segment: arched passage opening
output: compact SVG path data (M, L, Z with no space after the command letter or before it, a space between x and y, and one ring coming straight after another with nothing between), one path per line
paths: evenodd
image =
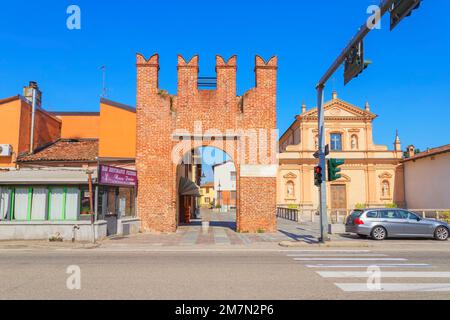
M184 155L181 161L177 166L176 174L177 198L177 226L190 225L196 225L200 226L203 222L209 222L209 227L227 227L236 231L236 219L238 207L238 176L236 166L231 156L219 148L210 146L202 146L191 150Z

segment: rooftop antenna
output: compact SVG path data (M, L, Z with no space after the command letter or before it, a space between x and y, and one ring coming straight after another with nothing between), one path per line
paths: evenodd
M104 65L99 68L102 72L102 91L101 98L106 98L107 96L106 78L106 66Z

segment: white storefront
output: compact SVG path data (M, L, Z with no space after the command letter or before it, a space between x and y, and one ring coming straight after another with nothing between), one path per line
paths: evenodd
M88 182L88 173L85 168L46 168L13 170L0 172L0 240L45 239L55 236L59 236L65 240L90 241L95 238L99 239L106 236L106 221L95 221L93 226L91 221L93 221L90 208L90 196ZM91 170L93 180L97 180L97 170Z

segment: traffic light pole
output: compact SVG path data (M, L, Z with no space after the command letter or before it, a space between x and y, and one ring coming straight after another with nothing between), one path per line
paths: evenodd
M321 229L321 238L318 240L323 243L330 240L329 236L328 227L327 201L326 192L326 164L325 143L324 110L323 106L324 100L324 87L325 86L321 85L317 87L318 118L319 138L318 144L319 146L319 165L324 173L325 173L323 177L322 182L319 188L319 205Z
M322 77L316 87L318 100L318 119L319 141L319 165L325 173L326 171L325 137L324 122L324 107L323 103L324 99L324 89L327 82L343 63L344 63L352 48L354 46L363 40L368 33L372 30L365 22L360 28L358 32ZM321 228L321 235L320 242L329 241L328 222L327 206L326 187L326 173L319 190L319 205ZM380 4L380 18L387 12L388 12L395 0L383 0Z
M341 53L324 75L322 77L319 82L317 86L317 91L320 85L321 86L325 87L326 82L330 79L337 70L345 61L353 46L354 46L361 42L372 30L366 21L359 29L358 33L354 36L350 42ZM386 12L388 12L395 0L384 0L379 4L380 12L380 20Z

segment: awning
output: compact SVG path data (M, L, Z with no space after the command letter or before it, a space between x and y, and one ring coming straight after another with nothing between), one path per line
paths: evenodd
M190 180L182 176L180 181L179 188L179 194L183 196L189 196L200 197L200 187Z
M50 169L46 168L44 169L23 169L0 172L0 184L7 185L12 185L21 184L19 185L29 184L33 185L40 184L48 185L51 184L88 184L88 175L85 169L84 170L67 168L58 168ZM97 180L97 170L93 169L92 179Z

